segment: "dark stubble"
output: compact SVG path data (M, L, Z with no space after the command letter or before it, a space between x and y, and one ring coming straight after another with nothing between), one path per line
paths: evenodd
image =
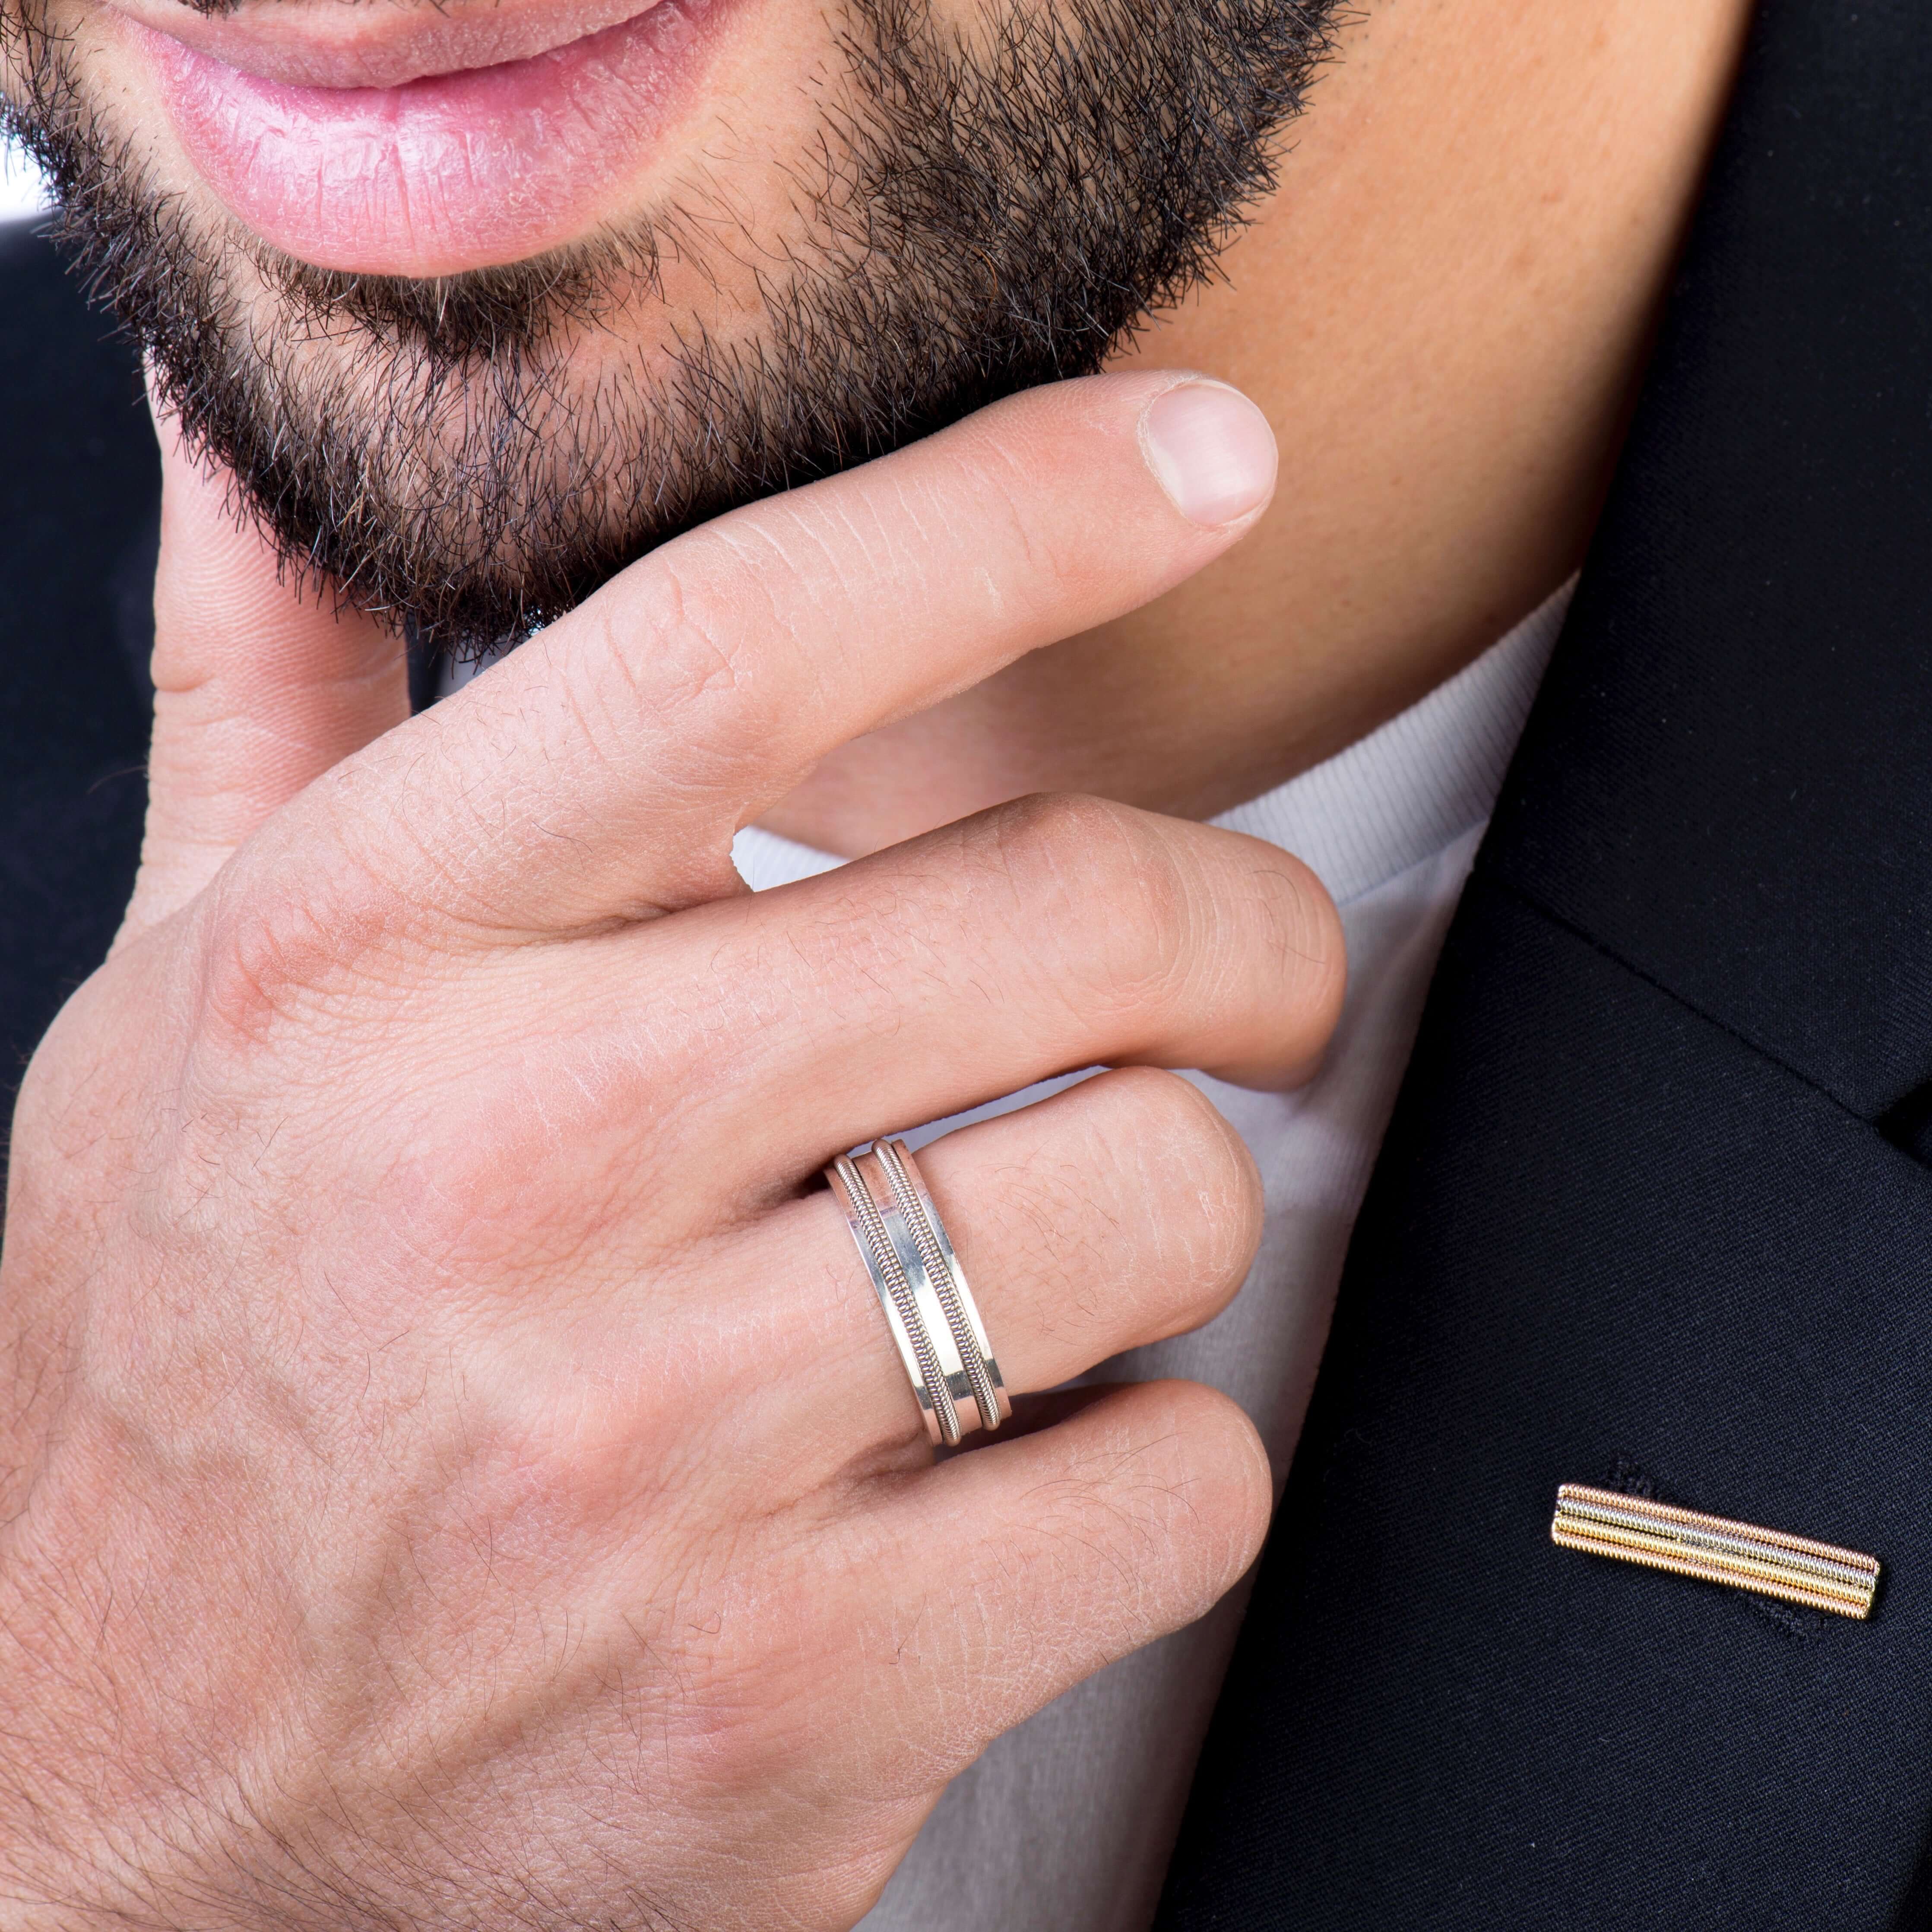
M821 137L794 166L793 232L720 238L714 214L669 206L620 235L525 264L427 281L328 273L293 262L157 191L93 111L79 64L26 0L0 0L25 101L8 116L56 186L58 235L155 365L163 395L194 441L229 464L287 561L370 608L395 614L424 642L467 653L512 643L572 606L644 551L734 506L872 458L1028 386L1094 370L1124 332L1205 279L1246 207L1271 188L1278 140L1328 49L1337 0L1016 0L969 49L916 0L853 0L839 38L844 70L823 102ZM666 260L701 269L711 250L757 262L755 324L723 338L665 308L649 347L610 334L587 376L572 345L646 311Z

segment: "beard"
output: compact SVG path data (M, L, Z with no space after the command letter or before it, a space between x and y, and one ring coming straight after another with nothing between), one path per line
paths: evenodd
M3 116L52 178L59 202L53 230L148 358L158 398L194 447L226 465L288 568L405 628L422 646L471 656L506 647L563 613L648 550L736 506L872 458L1026 386L1094 371L1135 323L1201 284L1252 202L1272 189L1277 142L1330 47L1338 0L1013 0L968 38L934 21L925 0L848 0L812 140L793 161L777 232L754 234L715 194L674 200L582 244L515 265L425 280L328 272L295 261L160 189L92 101L81 64L34 0L0 0L16 96ZM704 7L708 0L659 0L668 31ZM730 283L736 302L720 316L693 297Z

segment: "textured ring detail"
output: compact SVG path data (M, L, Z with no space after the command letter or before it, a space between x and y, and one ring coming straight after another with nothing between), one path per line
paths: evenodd
M858 1252L877 1294L920 1406L928 1436L932 1441L955 1445L962 1438L957 1413L909 1282L874 1199L850 1158L842 1154L825 1171L836 1197L839 1199Z
M884 1313L931 1440L952 1448L976 1427L995 1430L1012 1412L1000 1371L950 1238L910 1150L902 1140L880 1140L862 1153L839 1156L824 1170Z
M878 1142L874 1148L929 1274L935 1285L973 1395L981 1427L994 1431L1012 1412L1003 1378L954 1249L909 1147L902 1138Z

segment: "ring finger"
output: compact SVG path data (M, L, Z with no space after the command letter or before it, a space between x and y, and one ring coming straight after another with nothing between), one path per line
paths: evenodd
M1048 1100L948 1135L921 1151L919 1163L978 1306L1010 1394L1051 1388L1119 1352L1198 1326L1220 1311L1244 1280L1261 1232L1261 1186L1245 1145L1204 1096L1178 1075L1130 1067L1099 1076ZM822 1190L772 1210L740 1237L733 1264L787 1299L787 1321L814 1338L814 1373L774 1378L758 1398L782 1439L816 1436L826 1461L868 1460L882 1450L926 1442L918 1403L839 1205ZM825 1404L826 1387L841 1390L838 1402Z

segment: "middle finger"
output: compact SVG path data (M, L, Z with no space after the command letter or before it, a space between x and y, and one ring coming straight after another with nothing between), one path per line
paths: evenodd
M747 1212L783 1196L840 1149L1011 1093L1054 1074L1101 1064L1198 1067L1244 1084L1290 1086L1312 1070L1337 1016L1345 980L1344 943L1331 901L1305 866L1268 842L1093 798L1023 800L826 874L598 942L652 961L652 982L687 1023L655 1029L670 1064L653 1059L652 1092L681 1095L682 1153L701 1158ZM626 994L640 976L602 958L594 970L612 989L608 1027L636 1026Z

